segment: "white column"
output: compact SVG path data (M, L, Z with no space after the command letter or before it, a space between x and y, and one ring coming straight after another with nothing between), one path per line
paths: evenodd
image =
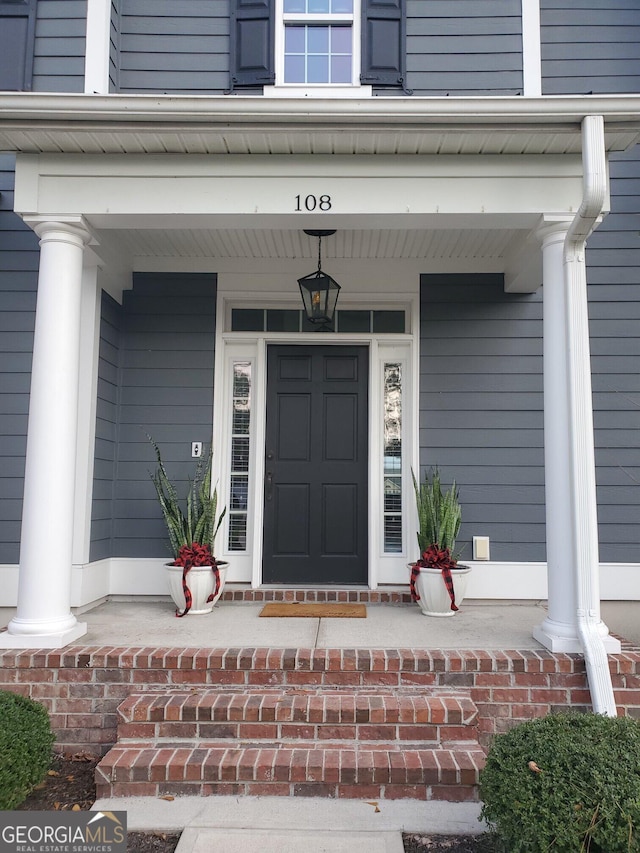
M576 301L582 304L581 314L587 318L587 301L586 286L579 295L569 290L568 278L565 274L564 245L571 220L544 226L540 231L543 255L543 348L544 370L544 430L547 562L548 580L548 616L533 632L535 638L553 651L582 652L582 646L578 634L576 579L578 568L586 572L589 567L583 566L585 537L596 551L591 556L597 565L597 513L588 330L588 324L576 322ZM582 466L593 469L586 485L572 461L574 442L581 447ZM615 652L618 648L602 622L600 632ZM581 354L580 363L569 355L570 343Z
M542 624L534 629L534 637L547 646L556 650L558 642L577 643L576 600L574 575L575 551L573 547L570 481L570 445L567 361L565 336L566 306L563 267L563 248L570 221L542 228L543 274L543 346L544 432L546 529L546 548L548 583L548 615Z
M41 221L33 226L40 239L41 246L30 396L17 611L6 632L0 634L0 647L10 648L19 647L55 648L68 644L86 633L86 624L78 623L70 608L76 457L83 250L90 233L78 222Z

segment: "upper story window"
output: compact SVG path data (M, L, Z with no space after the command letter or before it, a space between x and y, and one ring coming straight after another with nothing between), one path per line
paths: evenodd
M405 61L405 0L231 0L231 91L243 88L281 88L299 95L301 89L324 91L330 86L345 91L356 90L363 85L400 88L407 93L404 75Z
M303 84L308 85L328 84L335 85L350 85L359 84L359 54L359 31L360 27L359 4L356 0L283 0L281 24L276 35L276 80L287 85Z

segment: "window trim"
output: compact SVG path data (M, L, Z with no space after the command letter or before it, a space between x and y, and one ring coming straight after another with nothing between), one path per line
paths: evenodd
M293 96L333 97L372 96L372 86L360 84L360 79L362 60L362 15L361 0L353 0L353 11L349 13L332 13L322 14L300 13L284 13L284 0L275 0L275 85L265 90L265 94L272 97ZM288 83L284 81L285 65L285 29L288 24L295 23L306 24L321 23L326 21L327 25L349 22L352 30L352 74L350 83Z

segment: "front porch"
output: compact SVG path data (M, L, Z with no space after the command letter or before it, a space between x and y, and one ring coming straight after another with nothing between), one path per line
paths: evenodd
M56 650L5 650L0 658L3 686L42 701L49 711L60 751L84 750L105 755L98 770L98 795L116 809L124 797L149 802L159 797L229 795L418 801L476 804L478 775L490 737L521 721L565 709L592 710L583 656L549 651L532 638L532 629L544 616L544 602L466 603L452 619L427 618L405 599L407 591L230 589L211 615L175 619L170 600L108 601L82 615L88 626L83 644ZM367 619L259 618L264 599L345 598L367 601ZM640 717L640 648L637 642L623 642L623 651L608 658L618 713ZM603 611L612 628L637 621L638 603L604 602ZM12 611L2 610L3 625Z
M533 638L532 629L546 617L545 602L506 602L464 604L453 618L439 619L423 617L418 607L409 603L408 587L394 587L392 591L374 591L362 589L308 590L250 589L240 584L226 587L222 600L211 616L173 618L174 607L168 598L152 597L150 601L113 599L81 614L81 621L87 623L87 633L82 637L81 647L101 648L108 646L123 648L246 648L258 646L276 648L312 649L330 648L377 649L419 648L426 649L503 649L542 650L543 646ZM355 601L367 603L367 619L259 618L264 602L273 600L311 600L309 592L318 601ZM4 607L0 612L6 626L14 611ZM639 603L629 603L627 607L640 607Z

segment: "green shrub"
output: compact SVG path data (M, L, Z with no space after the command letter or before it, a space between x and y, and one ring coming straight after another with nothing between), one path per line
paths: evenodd
M640 850L640 724L628 718L611 718L597 715L572 713L553 715L523 723L494 739L480 778L480 796L483 801L481 817L493 824L499 838L510 853L538 853L543 850L558 853L629 853Z
M10 810L22 803L34 786L44 778L51 763L54 738L46 709L35 701L23 696L0 690L0 810Z

